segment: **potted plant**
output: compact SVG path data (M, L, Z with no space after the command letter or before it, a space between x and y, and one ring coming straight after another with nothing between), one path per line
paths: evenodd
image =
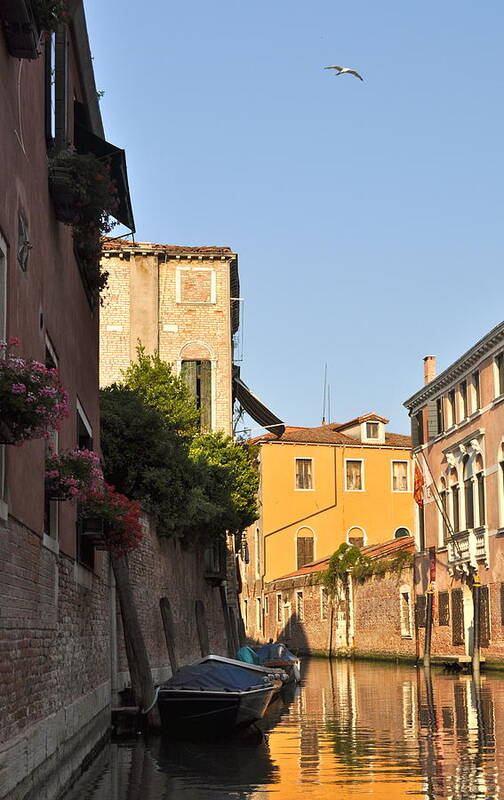
M61 421L68 413L68 395L60 383L58 371L34 360L15 357L12 353L12 348L18 344L18 340L10 338L9 342L0 341L0 407L1 411L0 432L0 444L18 444L28 439L49 438L51 429L58 429Z
M81 535L89 536L95 545L118 555L124 554L139 546L143 536L139 517L140 513L140 504L115 491L114 487L104 483L101 487L89 493L81 502L80 509Z
M49 187L58 220L72 227L76 255L91 292L105 288L108 273L100 271L101 247L101 236L110 232L115 224L111 218L117 206L117 189L110 175L110 165L108 159L101 160L92 154L80 154L70 151L63 151L49 160Z
M57 500L64 501L72 499L79 499L94 491L98 490L103 482L103 474L101 469L99 456L95 452L85 449L73 449L56 453L50 452L46 462L45 482L46 492L51 500Z

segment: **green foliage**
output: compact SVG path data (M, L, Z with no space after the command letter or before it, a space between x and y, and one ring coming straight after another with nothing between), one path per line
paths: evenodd
M128 369L124 371L124 385L135 393L149 406L157 410L164 418L167 425L182 435L193 435L197 432L199 424L199 411L196 407L190 392L184 381L173 373L171 365L161 359L157 350L151 355L145 354L145 347L139 342L137 348L137 361L131 363Z
M259 477L255 462L255 450L246 446L235 444L231 438L221 433L202 433L193 438L189 451L190 457L195 466L200 484L206 496L215 506L217 513L211 525L214 532L222 532L226 530L232 533L238 533L253 522L258 517L257 496Z
M223 535L227 531L238 534L258 517L257 494L259 480L254 449L234 443L231 438L221 433L196 433L198 413L183 382L173 375L169 364L161 360L158 353L148 357L143 347L138 346L138 361L125 370L125 383L101 390L102 449L104 455L106 480L128 496L139 501L144 509L154 516L160 535L183 534L186 541L196 543Z
M373 576L383 576L387 573L399 574L407 567L412 565L414 560L413 554L402 550L393 559L372 560L357 547L342 543L330 558L328 567L322 574L322 581L329 593L334 595L337 590L338 584L346 581L349 574L357 580L364 581Z

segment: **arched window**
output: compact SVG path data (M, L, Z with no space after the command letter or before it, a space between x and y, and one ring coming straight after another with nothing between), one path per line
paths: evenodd
M444 477L442 477L440 483L440 490L439 492L440 496L442 513L441 514L442 545L446 544L449 531L448 528L448 495L446 481Z
M450 472L449 478L451 497L451 518L453 530L454 532L458 532L460 528L460 523L459 490L458 475L456 470L454 467Z
M465 455L463 461L464 498L465 508L465 529L474 528L474 508L473 485L471 463L468 455Z
M363 528L355 526L350 528L347 534L347 540L348 544L358 547L363 547L365 543L365 532Z
M297 531L296 538L296 550L297 570L308 564L314 560L314 533L312 529L307 527L302 527Z
M411 535L409 530L405 527L400 527L395 530L394 537L396 539L407 537Z
M483 462L482 456L478 454L475 459L474 466L477 494L478 520L478 526L484 526L486 522L485 505L485 484Z

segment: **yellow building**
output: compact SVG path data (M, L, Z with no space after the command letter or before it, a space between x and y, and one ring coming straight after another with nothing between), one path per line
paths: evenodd
M243 599L247 601L248 630L260 632L262 584L297 570L308 563L329 556L343 542L354 544L372 544L411 534L414 528L413 474L410 437L386 432L387 420L375 414L367 414L343 424L333 423L314 428L287 427L280 436L270 433L254 440L260 446L260 519L247 531L248 563Z

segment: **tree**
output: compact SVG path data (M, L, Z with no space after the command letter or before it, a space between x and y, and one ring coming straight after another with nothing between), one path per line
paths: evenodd
M137 348L137 361L132 363L123 373L124 379L123 384L138 395L148 405L159 411L163 416L167 424L180 434L190 436L198 432L200 415L189 389L182 379L173 374L171 365L161 359L157 350L151 355L146 354L144 346L139 342Z

